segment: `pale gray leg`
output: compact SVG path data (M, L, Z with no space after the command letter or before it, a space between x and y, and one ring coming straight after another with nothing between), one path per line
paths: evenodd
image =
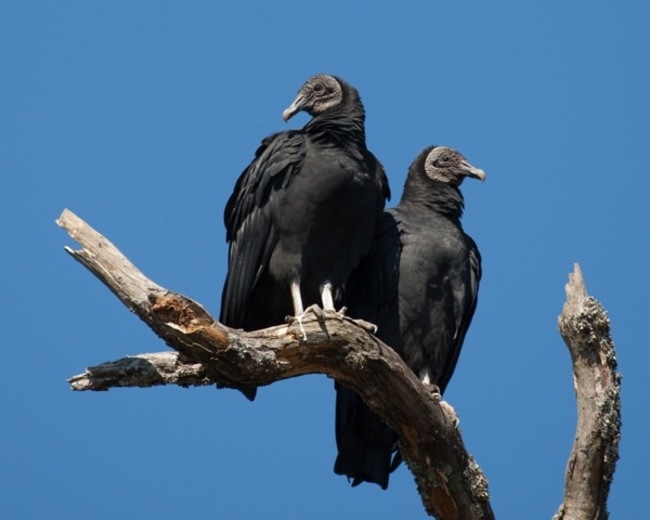
M304 312L300 290L299 282L291 281L290 287L293 305L294 311L294 316L301 316Z
M332 290L332 286L330 282L326 281L320 288L323 307L324 310L328 310L335 311L333 300Z
M291 281L290 287L295 317L299 325L303 340L307 339L306 333L302 324L302 319L304 315L304 311L302 301L299 282L295 281Z

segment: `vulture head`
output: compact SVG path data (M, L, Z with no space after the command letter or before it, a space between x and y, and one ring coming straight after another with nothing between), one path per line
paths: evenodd
M339 106L343 102L344 96L343 89L349 87L339 79L329 75L320 74L312 77L300 88L295 99L287 109L282 114L283 119L287 121L294 115L300 111L306 111L310 116L314 117L326 111L331 108Z
M435 146L425 150L426 156L424 162L424 172L430 179L448 184L457 187L461 184L465 177L472 177L484 181L486 177L485 172L469 163L459 152L451 148L442 146Z

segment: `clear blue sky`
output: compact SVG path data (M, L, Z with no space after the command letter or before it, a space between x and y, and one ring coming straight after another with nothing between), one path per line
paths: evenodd
M366 106L368 145L386 166L397 204L408 164L428 144L452 145L489 174L486 183L465 182L465 228L476 240L484 257L484 276L476 315L447 398L459 413L465 442L489 477L494 509L500 519L550 519L561 500L565 467L576 423L570 359L556 328L568 272L580 261L589 291L609 309L623 377L623 433L621 456L609 500L612 518L641 518L647 513L650 350L647 346L650 195L650 3L643 1L597 2L464 2L451 5L435 1L357 3L335 0L328 2L3 2L0 8L0 154L2 217L3 356L0 365L0 517L8 519L66 519L91 513L95 519L187 518L378 519L425 518L410 472L402 466L385 492L371 485L351 489L345 479L334 475L333 382L323 376L305 377L263 388L253 404L231 390L169 388L113 390L106 393L72 393L64 380L96 363L168 348L87 271L64 253L63 246L75 244L53 222L67 206L107 236L155 282L193 297L217 316L227 260L221 212L236 180L264 135L308 121L304 113L285 125L280 116L306 77L321 71L339 75L359 88Z

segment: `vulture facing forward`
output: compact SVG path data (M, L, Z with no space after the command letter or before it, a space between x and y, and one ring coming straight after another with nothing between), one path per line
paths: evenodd
M389 188L383 167L366 146L364 108L357 90L337 77L326 75L315 75L300 88L294 102L282 113L285 121L302 110L313 117L303 128L276 133L264 139L250 165L243 171L225 208L224 218L229 246L228 271L222 295L220 321L229 327L255 330L283 323L287 315L301 317L308 305L321 304L325 310L333 310L341 303L349 275L370 249L374 233L389 194ZM252 401L256 389L241 389Z
M466 176L485 180L485 172L471 165L460 153L450 148L433 146L422 151L410 167L399 206L385 212L377 231L371 252L351 277L346 297L350 316L369 321L378 325L377 337L396 351L425 384L436 385L443 393L454 371L462 345L476 307L479 282L481 275L481 258L475 243L463 230L460 221L465 203L459 187ZM400 462L399 454L393 458L398 436L370 410L356 393L336 382L336 435L338 454L334 469L337 474L347 475L354 486L364 481L378 483L384 490L388 484L389 474Z

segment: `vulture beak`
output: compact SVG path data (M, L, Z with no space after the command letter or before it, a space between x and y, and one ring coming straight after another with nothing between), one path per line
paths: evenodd
M290 106L283 111L282 116L283 120L286 122L294 115L298 112L302 110L307 100L306 96L300 91L297 96Z
M467 161L463 160L461 164L461 168L465 173L469 177L475 178L483 181L487 178L485 172L481 169L475 167Z

